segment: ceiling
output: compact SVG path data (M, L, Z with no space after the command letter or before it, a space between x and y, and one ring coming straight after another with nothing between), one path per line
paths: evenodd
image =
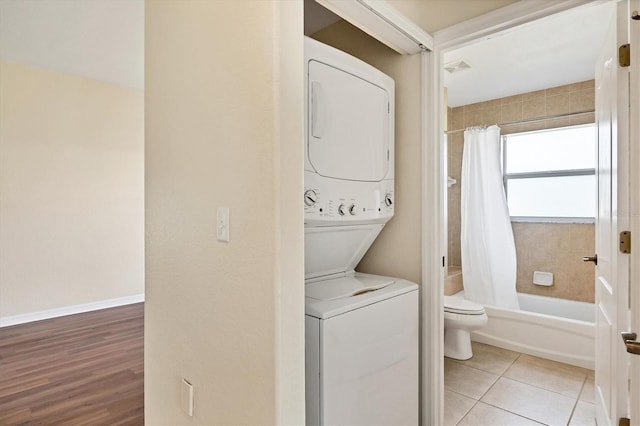
M407 17L411 19L425 31L430 33L509 5L518 1L516 0L394 0L385 0L394 8ZM342 19L321 5L315 0L304 0L304 35L310 35L327 27Z
M516 0L387 0L390 4L406 16L411 18L414 22L423 28L427 33L434 33L440 30L459 23L509 5L518 1ZM528 1L538 1L536 0L525 0Z
M144 0L45 0L0 0L0 59L21 63L94 79L141 90L144 86Z
M506 33L445 53L444 58L445 64L462 59L470 64L472 68L452 73L444 71L445 83L448 89L448 102L450 107L455 107L576 82L593 79L597 57L608 29L608 23L614 15L615 4L611 2L597 5L588 5L519 27Z
M23 63L139 89L144 88L144 0L115 1L111 0L0 0L0 59ZM454 74L445 73L450 106L458 106L593 78L596 57L607 29L605 24L612 15L612 3L601 5L585 6L455 50L445 53L445 63L457 59L466 59L473 68ZM313 1L305 0L305 33L310 34L340 19Z

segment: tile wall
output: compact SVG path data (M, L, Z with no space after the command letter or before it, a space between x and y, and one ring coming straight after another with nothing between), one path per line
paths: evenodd
M518 269L517 288L519 292L590 302L594 302L594 269L592 264L581 262L581 256L592 255L595 251L594 224L564 224L514 223L513 227L518 259ZM447 116L447 127L449 131L462 129L473 126L512 122L561 114L593 110L595 103L595 85L593 80L581 82L449 109ZM460 188L463 142L463 131L448 134L448 174L459 182L448 189L448 224L449 240L448 251L449 265L461 266L460 243ZM548 119L531 123L500 126L504 134L595 122L593 113L569 118ZM531 284L535 270L554 273L554 286L542 287ZM447 295L458 290L457 286L447 286Z

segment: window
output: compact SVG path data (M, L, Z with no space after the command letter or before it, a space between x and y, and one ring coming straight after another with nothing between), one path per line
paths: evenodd
M503 136L503 177L510 214L513 221L550 222L593 222L596 208L596 182L595 178L596 154L596 136L594 124L507 135Z

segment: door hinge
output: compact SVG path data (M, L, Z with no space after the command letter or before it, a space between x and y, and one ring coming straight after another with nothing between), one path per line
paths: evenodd
M631 62L630 48L630 44L624 44L619 47L619 65L622 67L629 67Z
M630 419L625 417L620 417L622 418L619 418L618 426L630 426Z
M620 252L627 254L631 253L631 232L629 231L624 231L620 233L619 244L619 248Z

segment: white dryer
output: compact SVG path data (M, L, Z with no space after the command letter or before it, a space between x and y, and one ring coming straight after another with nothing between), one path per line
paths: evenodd
M343 52L305 37L306 102L305 173L305 279L306 381L306 425L333 425L418 424L418 293L416 284L404 280L354 272L355 268L394 212L394 81L373 67Z

